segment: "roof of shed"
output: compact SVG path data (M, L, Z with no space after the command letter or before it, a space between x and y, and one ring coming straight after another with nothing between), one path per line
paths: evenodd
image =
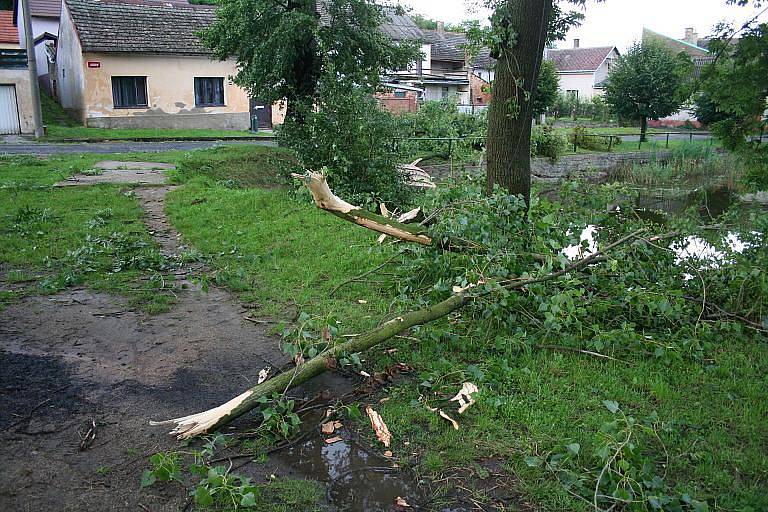
M66 0L81 42L83 52L120 52L160 54L206 55L211 53L202 44L196 34L211 24L215 18L215 6L192 5L184 3L158 2L143 2L100 0Z
M14 26L13 19L13 11L7 10L0 10L0 43L19 44L19 36L17 27Z
M548 60L553 61L558 72L593 71L597 70L610 53L614 51L615 47L611 46L602 47L562 49L553 49L548 51L547 56Z

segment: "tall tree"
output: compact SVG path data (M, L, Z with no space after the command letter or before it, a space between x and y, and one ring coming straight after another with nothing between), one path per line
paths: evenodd
M691 92L688 86L692 68L691 60L683 53L676 55L668 48L656 42L634 43L626 54L620 57L609 73L605 87L605 99L619 116L639 121L641 125L641 141L646 142L647 119L658 119L676 112L688 98Z
M201 33L202 42L212 50L215 57L221 59L236 58L239 71L234 78L235 83L246 89L251 96L270 103L287 99L289 117L297 118L316 102L321 79L344 83L351 87L374 89L385 70L405 68L420 56L416 42L395 41L385 35L381 27L392 11L368 0L221 0L215 22Z
M513 194L522 195L529 203L531 178L530 163L530 144L532 117L534 110L532 98L536 97L537 80L542 64L544 47L547 41L563 38L569 27L579 23L583 16L579 13L562 11L559 5L550 0L482 0L484 5L492 9L490 28L481 29L477 25L468 31L470 39L475 46L482 44L489 46L496 62L492 93L493 97L488 115L486 183L489 190L498 184ZM583 4L585 0L567 0L574 4Z

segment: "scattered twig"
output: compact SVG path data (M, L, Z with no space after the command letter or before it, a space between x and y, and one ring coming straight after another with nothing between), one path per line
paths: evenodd
M403 250L394 255L385 261L381 264L370 270L360 275L351 278L346 280L335 287L329 292L329 297L332 297L339 289L348 284L361 280L366 277L376 272L392 262L392 261L406 252L407 251Z
M534 345L534 348L541 349L546 349L558 351L564 351L575 352L595 357L602 358L617 362L624 364L631 365L631 363L597 352L571 347L556 345Z
M79 451L84 451L88 449L96 439L97 429L97 425L95 420L91 420L90 428L86 431L85 435L81 435L81 441L79 445Z

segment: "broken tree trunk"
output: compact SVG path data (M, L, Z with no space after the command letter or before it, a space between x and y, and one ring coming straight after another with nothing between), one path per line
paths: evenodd
M325 352L298 366L292 371L285 372L253 387L239 396L216 408L197 414L160 422L150 422L151 425L176 424L176 426L170 433L176 435L180 440L216 430L259 405L259 398L277 393L283 393L289 389L299 385L335 366L334 359L341 354L362 352L412 327L434 321L462 307L471 299L463 294L456 294L441 302L426 308L404 314L386 322L375 329L359 336L350 341L336 345Z

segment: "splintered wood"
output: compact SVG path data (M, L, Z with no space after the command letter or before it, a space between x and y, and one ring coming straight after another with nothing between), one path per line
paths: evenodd
M369 406L366 407L366 412L371 422L372 427L375 433L377 438L384 446L388 448L391 442L391 434L388 429L380 414Z
M402 164L398 165L398 170L405 176L405 184L415 187L435 189L437 187L432 178L428 173L418 166L422 159L418 159L409 164Z

